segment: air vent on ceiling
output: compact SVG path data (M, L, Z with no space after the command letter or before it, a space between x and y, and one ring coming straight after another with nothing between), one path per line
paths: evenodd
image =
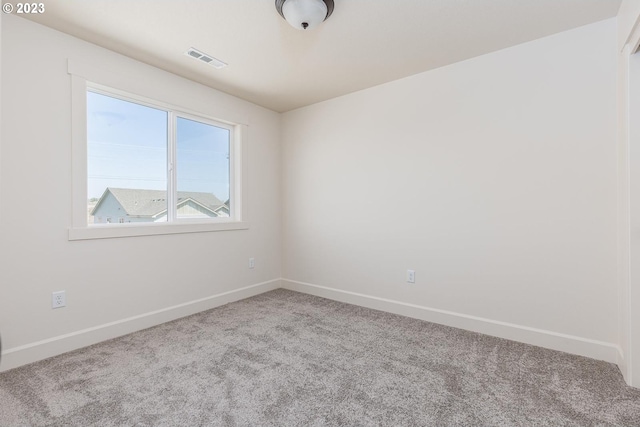
M197 59L207 64L212 66L217 69L225 68L228 64L213 57L209 55L203 53L193 48L191 48L185 52L185 55L189 56L195 59Z

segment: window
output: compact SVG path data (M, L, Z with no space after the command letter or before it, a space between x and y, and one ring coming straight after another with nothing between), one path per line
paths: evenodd
M69 72L72 78L72 144L73 210L72 225L69 229L69 240L75 240L247 229L245 192L242 191L246 175L246 145L247 125L215 117L221 108L198 102L205 113L189 108L191 97L187 94L182 95L155 85L142 85L142 95L115 89L109 83L133 90L139 87L133 78L111 75L88 65L69 62ZM162 99L183 100L187 106L178 106ZM246 124L246 119L234 112L236 120ZM91 75L97 76L96 83L88 82Z
M198 220L205 221L232 217L230 162L234 127L210 120L152 106L90 88L87 93L87 165L88 185L87 204L91 206L92 200L99 199L90 212L91 216L119 215L123 212L133 222L174 222L182 220ZM95 224L99 221L89 221Z

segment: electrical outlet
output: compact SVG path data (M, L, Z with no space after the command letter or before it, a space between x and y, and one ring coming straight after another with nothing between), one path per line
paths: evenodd
M249 264L248 262L249 268L249 269L253 269L255 266L255 260L252 256L250 259L249 257Z
M64 307L66 306L66 291L58 291L52 293L52 308L54 309Z
M415 283L415 271L413 270L407 270L407 282L410 283Z

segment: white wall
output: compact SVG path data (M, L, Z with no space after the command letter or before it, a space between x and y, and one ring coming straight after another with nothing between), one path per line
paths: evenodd
M335 298L615 362L618 356L616 272L616 20L611 19L297 110L283 115L283 277L285 286ZM416 269L416 285L405 284L405 270Z
M2 371L24 363L164 321L279 286L281 262L280 195L280 115L15 16L2 16L2 136L0 251L0 331L3 341ZM140 79L140 85L148 89L154 87L167 99L182 101L191 108L206 114L212 111L228 111L230 116L243 116L249 121L248 192L250 229L246 230L69 242L66 231L71 224L71 110L70 77L67 73L67 59L91 63L96 68ZM51 310L51 291L67 290L67 308ZM247 262L250 255L256 259L256 268L249 271ZM237 290L262 283L250 289Z

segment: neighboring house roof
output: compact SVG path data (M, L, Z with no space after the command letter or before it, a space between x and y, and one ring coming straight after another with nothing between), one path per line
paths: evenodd
M167 208L166 191L160 190L131 189L115 188L109 187L105 191L91 212L92 216L98 210L102 202L109 193L115 198L125 211L126 215L138 217L154 217L166 212ZM211 193L197 192L186 192L178 191L178 206L179 206L191 200L204 208L209 210L213 213L226 205Z

